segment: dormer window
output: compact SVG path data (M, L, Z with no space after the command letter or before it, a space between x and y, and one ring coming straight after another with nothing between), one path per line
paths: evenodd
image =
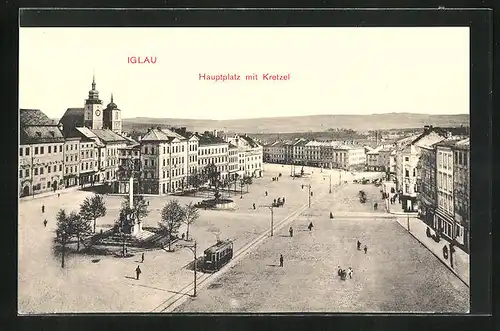
M55 137L55 132L53 131L49 131L50 135L53 137Z

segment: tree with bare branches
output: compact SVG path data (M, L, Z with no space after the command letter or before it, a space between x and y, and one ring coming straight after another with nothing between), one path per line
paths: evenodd
M184 209L185 215L183 222L187 225L186 238L186 240L189 240L189 233L190 225L194 223L199 217L199 213L198 210L193 203L194 202L190 202L190 203L186 205Z

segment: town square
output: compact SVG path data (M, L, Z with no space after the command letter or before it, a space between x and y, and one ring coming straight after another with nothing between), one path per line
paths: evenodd
M126 35L122 29L21 29L18 165L18 311L19 315L83 313L396 313L468 313L470 309L470 179L471 159L468 102L463 101L468 75L457 69L470 68L463 46L469 38L462 30L421 32L422 37L402 47L399 33L375 31L384 45L367 59L352 56L375 38L371 33L335 30L315 31L345 46L333 50L310 38L303 41L332 66L302 66L299 54L303 47L287 42L297 37L288 30L242 29L237 36L228 28L216 49L200 59L190 59L194 45L201 49L218 38L213 29L131 29ZM256 40L266 40L274 51L259 58L261 67L241 66ZM399 74L433 76L414 88L401 83ZM79 40L101 40L111 52L98 52L95 45L79 52ZM53 68L57 48L60 57L73 58L82 65ZM463 81L458 88L443 91L451 71ZM241 73L245 80L203 78L221 73ZM435 38L433 57L421 52L429 38ZM266 83L252 77L270 73ZM144 54L132 50L130 45L143 46ZM42 78L52 76L53 84L41 84ZM410 91L419 90L427 97L417 98ZM416 59L407 64L401 61L411 55ZM380 69L392 65L391 75ZM436 107L436 89L442 99ZM271 39L273 30L281 37ZM176 44L175 50L162 46Z

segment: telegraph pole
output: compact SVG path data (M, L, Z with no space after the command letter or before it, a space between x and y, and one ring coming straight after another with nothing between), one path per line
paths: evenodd
M195 239L193 246L182 246L186 248L187 248L193 253L194 257L194 282L193 297L196 297L197 295L197 243Z
M311 186L312 185L308 184L308 206L310 209L311 205Z
M271 225L270 236L273 236L273 226L274 228L273 221L273 212L274 206L270 205L259 205L259 207L266 207L270 209L271 213Z

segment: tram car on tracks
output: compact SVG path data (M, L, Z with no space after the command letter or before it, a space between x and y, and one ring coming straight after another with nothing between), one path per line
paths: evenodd
M225 265L232 259L233 255L233 242L230 240L222 240L224 241L219 241L215 244L211 246L204 251L204 262L203 269L208 272L214 272L218 270Z

